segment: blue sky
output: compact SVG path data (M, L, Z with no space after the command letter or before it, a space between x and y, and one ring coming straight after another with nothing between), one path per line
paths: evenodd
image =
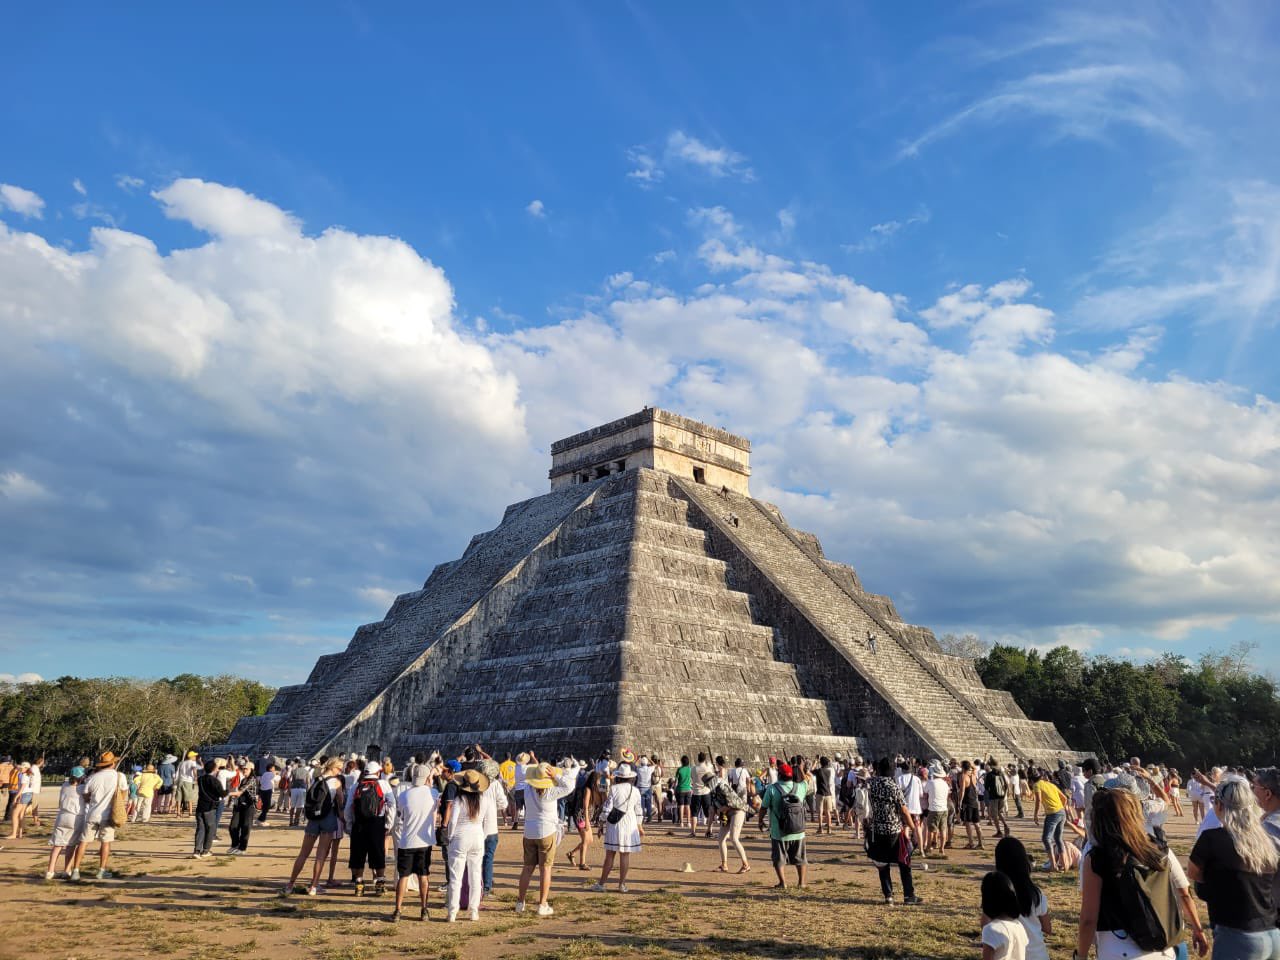
M1280 669L1280 331L1279 17L1268 4L1077 6L1068 11L989 3L896 10L878 3L719 7L567 4L497 8L486 16L402 6L192 12L106 11L86 5L13 12L0 72L0 334L0 675L239 673L290 683L499 518L506 503L542 492L552 439L655 403L746 433L755 443L753 486L919 624L999 639L1145 657L1256 641L1260 667Z

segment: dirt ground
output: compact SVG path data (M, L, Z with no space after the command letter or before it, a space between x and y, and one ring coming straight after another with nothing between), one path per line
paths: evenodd
M303 835L274 812L268 828L254 829L248 855L227 857L225 823L213 859L192 861L193 822L165 816L124 829L111 858L119 879L97 882L94 848L85 857L85 882L43 881L50 821L19 841L0 840L0 958L84 958L127 950L129 956L180 956L197 960L234 955L350 960L397 956L486 960L499 957L575 960L599 957L809 958L975 957L979 954L978 887L995 842L988 837L986 853L954 849L947 860L916 861L916 888L923 907L884 906L874 869L847 832L810 838L808 888L774 892L767 837L748 824L746 841L753 868L747 875L719 874L715 841L670 835L670 825L650 826L644 852L633 857L628 893L591 894L603 853L598 843L591 850L592 873L568 867L561 847L551 899L557 915L547 919L513 913L521 835L504 828L495 867L496 895L485 903L479 922L445 923L438 863L432 863L431 921L389 923L391 896L355 898L349 885L313 898L278 895ZM1078 901L1074 875L1041 875L1055 921L1050 955L1067 959L1073 947ZM1170 840L1184 861L1194 829L1190 819L1171 818ZM1030 820L1012 821L1015 834L1037 853L1039 833ZM49 788L42 799L45 810L56 810L56 796ZM344 842L338 877L347 879Z

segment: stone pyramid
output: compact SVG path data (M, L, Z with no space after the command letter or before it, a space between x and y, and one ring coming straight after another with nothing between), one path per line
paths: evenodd
M749 441L713 427L652 407L638 413L560 441L552 446L551 493L508 507L498 528L475 537L459 559L437 566L421 589L398 597L382 621L359 627L345 651L320 657L305 683L280 689L265 716L241 718L222 751L300 755L357 751L397 756L437 747L449 753L478 740L493 752L534 747L544 757L630 746L668 759L702 750L755 760L775 754L910 752L924 757L1075 757L1052 725L1029 720L1006 692L986 690L969 660L944 654L929 630L904 623L888 598L865 591L852 568L826 559L815 536L790 527L776 507L749 497Z

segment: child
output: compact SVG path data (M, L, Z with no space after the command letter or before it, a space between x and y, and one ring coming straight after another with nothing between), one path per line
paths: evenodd
M981 888L982 922L982 960L1026 960L1027 934L1019 919L1020 913L1017 895L1009 876L994 870L983 877Z
M997 845L995 851L995 869L1009 878L1017 895L1019 919L1027 935L1028 943L1025 951L1027 960L1050 960L1044 938L1052 934L1052 923L1047 899L1043 892L1032 880L1031 861L1024 844L1016 838L1005 836Z

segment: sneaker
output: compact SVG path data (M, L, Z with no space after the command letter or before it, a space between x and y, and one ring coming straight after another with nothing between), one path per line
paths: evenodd
M294 890L294 884L290 882L285 884L281 891L280 895L283 897L287 897L293 894Z
M378 878L375 882L372 894L375 896L380 896L384 894L385 890L385 884L383 878Z
M314 897L317 895L318 891L317 887L313 886L308 886L307 891L307 895L310 897Z
M362 880L357 880L354 885L354 894L357 898L363 896L364 892L365 886Z
M420 922L424 922L428 921L429 917L429 913L427 908L422 908L420 917L419 918Z
M401 918L401 911L398 909L392 911L392 913L389 918L390 922L394 923L398 922Z
M906 905L919 905L923 904L923 900L917 896L912 896L904 899L903 903Z
M469 919L474 922L479 921L480 917L479 908L472 908L469 913Z
M98 880L111 880L115 876L112 871L104 869L99 871L98 876Z
M606 892L605 886L601 883L598 882L593 884L589 887L590 892L598 893L602 893Z
M628 888L625 883L620 883L618 889L620 893L628 893Z
M447 914L446 921L448 923L452 923L456 922L457 912L456 910L449 910Z
M543 903L538 906L537 915L541 917L545 917L554 915L554 910L549 903Z
M191 855L191 859L195 859L197 860L202 859L202 853L196 852Z
M889 896L884 898L884 904L887 906L893 906L895 902L893 897Z
M516 913L524 913L526 910L526 905L524 901L517 901L514 908Z
M47 871L44 877L45 881L51 881L54 879L55 875L53 871Z
M239 854L243 852L241 849L233 847L227 851L228 855L234 856Z
M79 869L75 869L71 871L68 877L68 882L80 882L81 878Z

